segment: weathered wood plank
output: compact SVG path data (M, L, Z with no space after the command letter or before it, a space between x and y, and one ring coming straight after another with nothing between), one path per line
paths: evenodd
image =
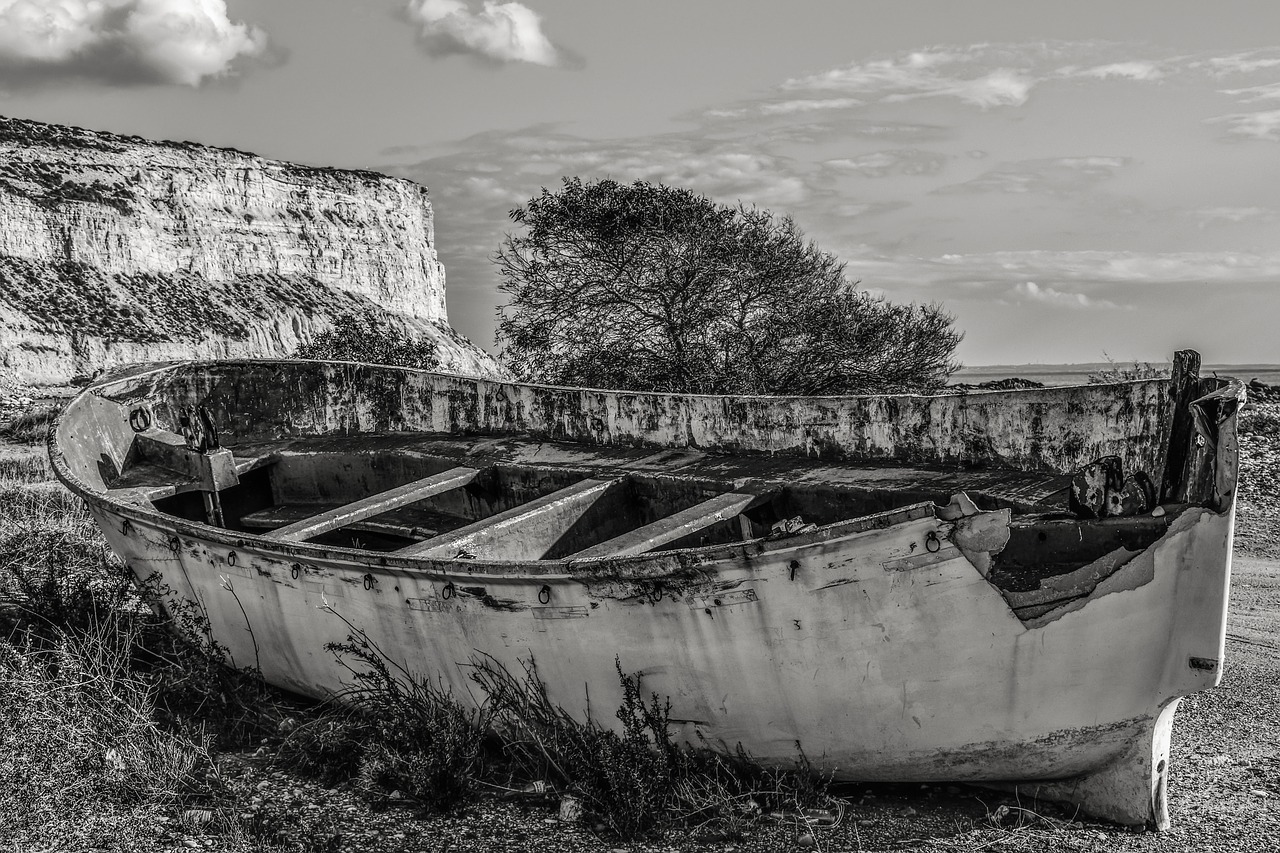
M468 484L477 476L478 468L456 467L435 475L411 482L317 514L264 534L267 538L286 541L303 541L389 511Z
M1167 435L1166 455L1162 481L1158 501L1163 502L1186 502L1188 468L1194 452L1192 445L1195 435L1193 414L1190 405L1200 394L1200 382L1199 378L1200 358L1199 353L1189 350L1175 352L1168 392L1171 399L1171 412Z
M413 541L421 541L437 535L441 530L437 523L437 514L415 510L412 506L398 508L380 516L350 523L342 528L347 531L372 533L403 538ZM331 505L277 505L240 516L240 522L246 529L268 531L290 525L336 507Z
M731 492L719 495L611 539L570 555L568 559L574 560L629 556L646 553L660 546L722 521L734 518L758 500L758 495L739 492Z
M277 463L280 457L279 453L275 452L246 457L234 456L234 467L238 476L242 477L249 472Z
M395 551L396 555L442 559L468 554L498 559L511 558L514 551L535 552L544 544L549 548L581 515L582 511L610 490L623 482L625 478L607 480L586 479L518 506L421 543L417 543ZM520 541L522 548L507 547L501 554L489 553L501 537ZM527 559L539 559L542 553L537 553Z

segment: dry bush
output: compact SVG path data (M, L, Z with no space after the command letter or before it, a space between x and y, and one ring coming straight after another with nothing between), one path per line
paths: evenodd
M321 332L309 343L301 345L292 356L297 358L350 361L434 370L440 366L440 358L436 345L431 339L414 337L382 318L367 313L338 315L331 326Z
M1166 379L1170 377L1170 368L1162 365L1158 366L1148 362L1141 362L1134 360L1131 365L1117 362L1104 352L1104 357L1108 363L1108 367L1088 374L1087 379L1088 384L1105 384L1137 380Z
M43 443L46 439L50 426L62 408L58 405L49 405L20 412L0 429L0 436L12 442L31 444Z
M144 801L174 807L213 796L218 785L207 738L189 738L163 729L154 722L156 683L132 669L132 651L136 638L119 622L108 622L76 635L60 632L51 643L16 645L0 643L0 789L0 808L26 828L67 820L69 815L93 813L108 805L123 806Z
M490 723L488 710L465 707L445 688L393 664L364 633L355 629L346 642L326 646L352 674L353 685L334 702L320 707L316 715L291 732L282 747L282 755L297 769L333 782L354 778L363 796L377 800L396 790L414 799L429 811L445 811L474 797L485 769L485 746Z
M152 585L140 588L105 543L83 502L52 481L44 455L0 458L0 809L13 816L3 833L34 849L73 833L89 847L101 839L122 840L148 850L158 830L151 817L198 803L231 816L240 813L215 777L213 745L240 744L274 729L281 700L268 697L260 678L227 667L215 644L201 642L199 615L188 615L180 604L161 617L148 604L145 596L164 594ZM218 825L231 836L262 836L270 826L241 826L229 817Z
M556 789L579 798L586 813L606 826L617 838L633 840L647 837L672 824L690 826L719 838L739 837L748 822L767 812L830 806L829 777L815 771L797 743L798 758L792 769L766 769L740 748L735 755L677 745L669 733L671 704L655 695L644 696L639 675L627 674L615 659L623 700L616 713L621 729L609 729L590 719L584 720L550 701L532 660L527 662L522 676L515 676L490 657L473 660L473 678L487 694L497 731L503 738L506 757L520 777L547 781Z

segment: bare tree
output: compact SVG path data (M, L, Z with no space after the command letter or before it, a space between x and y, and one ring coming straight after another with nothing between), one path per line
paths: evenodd
M691 191L638 181L632 184L566 178L559 192L546 191L509 215L526 233L507 237L495 257L509 302L500 312L497 337L512 371L526 380L593 387L713 393L817 395L933 388L956 368L950 359L962 336L939 306L894 305L860 291L846 280L842 263L807 240L792 220L757 208L723 206Z

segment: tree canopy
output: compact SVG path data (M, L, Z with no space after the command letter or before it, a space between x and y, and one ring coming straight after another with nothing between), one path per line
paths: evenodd
M500 311L497 337L510 368L524 380L589 387L727 394L825 395L937 387L955 367L950 359L962 336L952 328L953 319L936 305L896 305L862 291L846 280L843 263L807 240L792 220L755 207L722 205L689 190L637 181L631 184L566 178L559 192L546 190L509 214L526 233L507 236L495 257L508 303Z

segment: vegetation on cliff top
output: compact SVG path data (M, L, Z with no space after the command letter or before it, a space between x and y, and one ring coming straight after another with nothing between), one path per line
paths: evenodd
M49 334L96 335L107 341L140 343L197 342L216 334L233 340L247 340L254 326L286 309L294 309L307 316L339 316L357 314L395 321L391 314L364 297L331 288L313 279L299 276L264 275L213 283L199 274L181 271L169 274L104 274L99 268L72 261L44 263L0 255L0 302L26 315L38 331Z
M122 135L72 126L45 123L31 120L0 116L0 146L9 143L21 146L45 146L92 151L112 155L122 155L133 149L169 149L198 155L201 151L218 152L224 155L252 159L302 177L320 177L332 175L345 175L358 178L367 183L394 181L416 186L425 194L426 188L406 179L395 178L374 171L309 165L261 158L256 154L229 147L209 146L190 141L154 140L134 135Z

